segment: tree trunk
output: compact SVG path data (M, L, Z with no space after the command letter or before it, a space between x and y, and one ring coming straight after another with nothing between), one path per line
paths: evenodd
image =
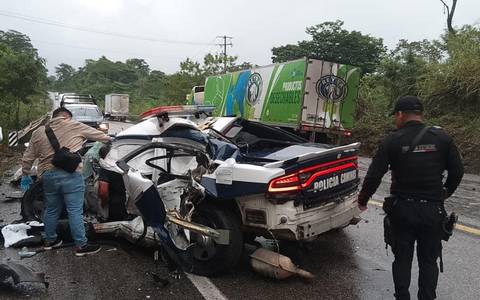
M20 106L20 100L17 99L17 103L15 104L17 104L15 116L15 128L18 130L20 126L19 116Z
M453 22L453 17L455 12L457 1L458 0L452 0L452 5L451 9L443 0L439 0L443 3L444 6L447 10L447 26L449 33L454 34L456 33L455 29L454 29L452 24Z

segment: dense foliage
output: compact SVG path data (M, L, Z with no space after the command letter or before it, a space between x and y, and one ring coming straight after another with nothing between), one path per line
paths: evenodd
M300 41L297 45L286 45L272 48L272 58L273 62L282 62L304 57L315 58L323 60L353 65L361 67L363 73L370 73L375 71L385 50L382 39L373 37L369 35L364 35L358 31L349 31L341 27L345 24L339 20L332 22L325 22L315 26L307 27L306 32L311 36L311 40Z
M202 85L206 77L210 75L222 73L224 67L223 56L207 54L204 59L203 64L187 59L180 63L180 71L169 75L157 70L152 70L145 60L137 58L128 59L124 62L113 62L103 56L96 60L86 60L85 65L77 70L68 64L61 64L56 67L56 75L53 79L51 89L60 92L74 92L94 95L98 99L103 99L105 94L114 93L125 93L130 95L132 115L137 115L142 111L153 106L185 103L186 94L196 85ZM236 64L237 57L227 55L227 72L250 67L249 63Z
M440 41L427 41L415 42L401 41L396 48L385 56L378 68L378 72L364 76L362 80L358 102L357 119L355 134L364 145L364 149L367 153L371 154L379 140L388 129L392 128L391 119L386 117L386 113L391 109L393 101L399 96L408 94L417 95L423 99L426 111L425 116L428 123L441 126L453 136L464 158L466 169L471 172L480 173L480 29L470 26L465 26L456 30L455 34L446 33Z
M27 122L33 117L45 112L44 102L39 99L43 99L46 92L46 84L47 78L46 74L45 61L39 56L37 51L32 45L28 36L15 31L0 31L0 125L4 130L18 128L23 124Z

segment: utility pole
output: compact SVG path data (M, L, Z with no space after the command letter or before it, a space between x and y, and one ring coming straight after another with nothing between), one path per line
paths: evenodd
M217 38L223 39L223 43L217 44L216 45L223 47L223 53L224 71L226 74L227 70L227 46L233 46L232 42L231 41L233 37L228 36L224 35L225 36L217 36ZM227 42L228 39L228 44Z

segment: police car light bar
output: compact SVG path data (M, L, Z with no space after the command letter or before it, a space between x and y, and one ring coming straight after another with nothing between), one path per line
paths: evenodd
M159 116L163 114L168 114L168 116L179 116L177 117L186 116L191 116L197 114L204 113L209 115L215 110L215 106L211 105L178 105L174 106L162 106L153 108L142 113L140 116L141 119L144 119L156 116Z

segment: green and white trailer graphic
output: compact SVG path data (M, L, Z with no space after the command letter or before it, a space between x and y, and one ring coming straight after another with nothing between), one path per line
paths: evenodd
M278 126L287 127L306 132L312 131L340 133L353 127L354 114L360 75L360 71L358 67L312 59L305 58L283 63L279 63L221 75L208 77L205 82L205 86L203 104L216 106L215 116L229 116L234 115L241 116L247 119Z

